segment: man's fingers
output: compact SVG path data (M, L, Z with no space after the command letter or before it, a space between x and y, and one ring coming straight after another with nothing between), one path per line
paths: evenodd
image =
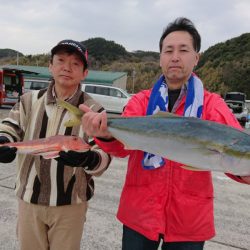
M102 120L102 113L95 113L97 114L93 115L93 119L91 121L91 125L93 126L94 130L95 130L99 131L101 126Z
M91 108L84 104L80 104L79 107L82 111L86 113L92 111Z
M107 127L107 114L105 110L100 113L95 112L91 110L91 108L83 104L82 104L78 107L85 113L82 117L82 127L84 131L88 136L92 136L108 138L112 138L112 136Z
M102 111L101 114L101 120L100 129L103 131L107 130L107 115L106 111Z

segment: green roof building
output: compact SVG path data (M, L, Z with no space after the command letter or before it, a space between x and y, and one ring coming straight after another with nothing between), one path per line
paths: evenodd
M89 70L88 74L85 80L84 79L84 83L89 84L95 84L115 86L126 90L127 78L127 72L123 72L99 71ZM24 81L36 80L47 81L51 79L51 75L48 69L48 67L28 66L18 65L5 65L1 67L7 68L14 69L22 71L24 77Z

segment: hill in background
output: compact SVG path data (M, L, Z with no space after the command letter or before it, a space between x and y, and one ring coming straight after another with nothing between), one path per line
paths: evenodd
M0 49L0 64L4 64L4 62L10 60L10 61L14 59L12 58L17 58L17 54L22 57L24 56L23 54L15 50L9 49Z
M250 89L249 85L250 73L250 32L240 36L215 45L211 47L201 54L200 60L195 71L202 80L208 90L224 95L228 91L238 91L246 93L250 100ZM128 73L128 82L127 87L130 92L137 92L142 89L151 87L161 73L159 65L159 53L148 51L140 51L128 52L123 46L112 41L109 41L99 37L97 38L91 38L81 42L88 48L89 54L89 68L93 70L122 71ZM48 66L50 54L34 55L29 55L25 56L19 52L18 64L22 65L43 66ZM17 51L9 49L0 49L0 64L16 64Z
M225 92L230 91L238 91L246 93L250 100L250 33L245 33L238 37L228 40L223 43L219 43L211 47L202 54L198 66L197 64L196 72L206 84L206 86L209 90L224 94Z
M17 51L10 49L0 49L0 59L7 58L12 58L17 56L17 54L18 52L20 56L24 56L23 54Z

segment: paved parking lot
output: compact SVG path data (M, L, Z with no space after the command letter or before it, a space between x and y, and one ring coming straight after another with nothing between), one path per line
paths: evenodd
M117 250L121 249L121 235L122 227L115 217L121 190L125 176L127 159L114 159L108 171L102 176L96 179L96 191L95 196L90 202L84 234L81 247L82 250ZM217 233L217 237L206 243L205 250L223 250L250 249L250 215L249 211L250 205L250 186L241 185L231 180L222 174L214 174L215 198L215 214ZM16 240L15 231L17 214L16 211L16 200L13 189L15 176L14 172L15 167L15 163L8 165L0 164L0 250L18 250L18 244Z
M119 200L121 189L125 178L127 159L114 159L109 169L101 177L95 178L96 182L96 190L94 198L90 201L86 224L81 245L81 250L117 250L121 249L121 236L122 226L117 220L115 216ZM213 173L213 178L215 190L215 220L217 232L216 237L206 243L205 250L250 250L250 186L240 184L231 180L221 173ZM0 164L0 250L18 250L18 244L15 233L16 221L17 217L16 200L13 189L15 178L15 162L8 164ZM0 108L0 119L4 112Z

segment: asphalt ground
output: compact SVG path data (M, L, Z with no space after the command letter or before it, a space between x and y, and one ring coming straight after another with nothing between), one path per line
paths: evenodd
M109 169L101 176L95 179L96 186L94 198L89 203L89 207L87 215L87 220L85 224L83 237L81 243L81 250L117 250L121 249L122 230L122 225L116 218L116 213L120 195L126 173L127 159L122 159L114 158ZM216 236L205 244L205 250L250 250L250 186L237 183L221 173L213 173L213 179L215 191L214 203L216 232ZM0 250L18 250L18 242L16 238L17 204L16 198L14 194L15 170L16 162L9 164L0 164ZM0 108L0 121L8 112L8 108Z

